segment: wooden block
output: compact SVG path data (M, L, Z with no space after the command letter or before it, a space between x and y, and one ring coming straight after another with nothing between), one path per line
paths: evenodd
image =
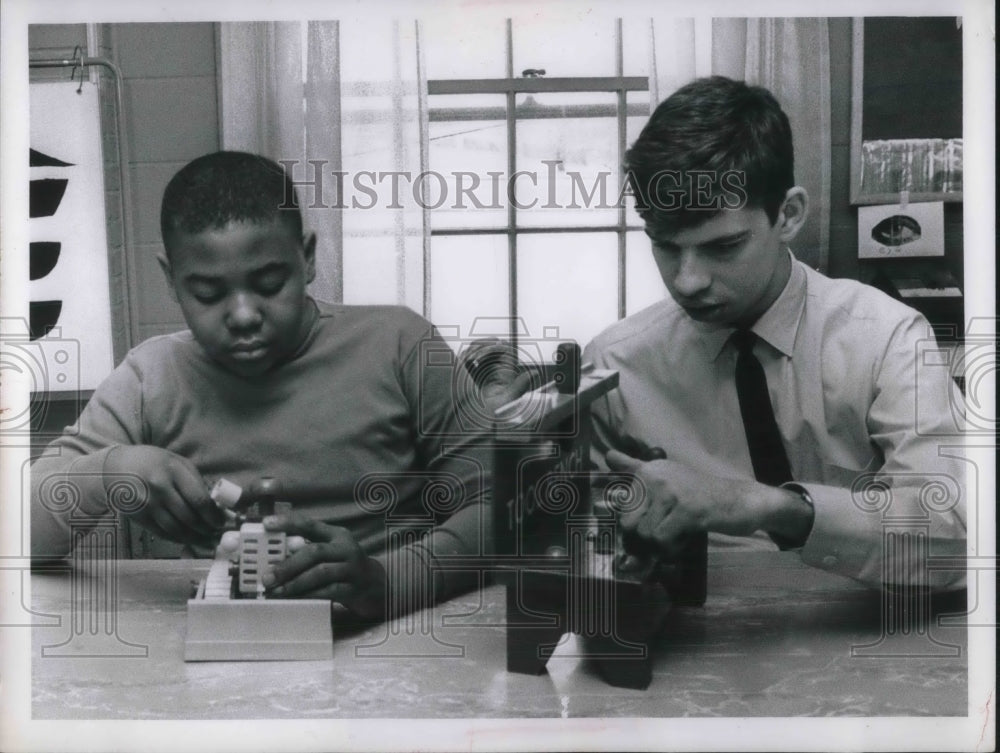
M608 578L592 573L576 573L523 570L519 573L507 573L503 579L507 584L507 671L528 674L541 674L561 635L567 632L574 632L582 638L582 654L595 661L597 670L608 684L618 687L645 689L652 679L652 660L650 642L662 627L670 607L670 598L662 586L624 578Z

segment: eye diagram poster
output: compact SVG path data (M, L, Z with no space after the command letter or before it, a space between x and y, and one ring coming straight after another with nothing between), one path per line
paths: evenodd
M44 350L47 363L60 363L42 388L51 391L94 389L113 367L104 187L98 93L97 86L87 82L34 83L30 88L30 296L30 338Z
M906 205L877 205L860 207L858 211L858 238L859 258L863 259L944 256L944 215L942 202L926 203L913 203Z

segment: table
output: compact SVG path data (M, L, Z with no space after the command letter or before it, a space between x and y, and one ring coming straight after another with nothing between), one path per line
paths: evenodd
M394 623L350 629L335 624L334 659L314 662L183 663L186 601L191 587L209 569L207 560L138 560L94 563L74 573L33 574L32 596L35 612L61 617L60 624L33 629L32 710L34 719L499 718L773 716L965 716L967 712L967 629L960 618L911 626L902 621L887 636L882 626L883 597L842 578L805 567L793 552L711 552L709 561L708 600L704 607L674 608L657 643L652 684L645 690L613 688L602 682L590 662L575 655L579 645L574 635L560 644L542 676L511 674L505 670L504 589L495 584ZM92 606L106 597L118 608L105 611Z

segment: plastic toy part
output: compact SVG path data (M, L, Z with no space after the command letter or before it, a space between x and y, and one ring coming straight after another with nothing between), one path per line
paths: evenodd
M263 598L264 587L260 580L262 575L273 565L284 560L287 554L285 533L266 531L261 523L244 523L240 530L239 573L239 592L247 596L254 595L258 598Z
M185 661L329 660L333 658L333 634L331 620L331 604L328 600L234 599L228 559L216 559L196 595L187 602L187 628L184 657Z
M219 478L213 486L210 492L210 496L218 505L227 509L231 509L235 507L241 498L243 490L240 486L223 478Z
M201 582L195 596L187 602L187 633L185 643L185 661L330 660L333 655L333 634L331 620L331 603L327 600L295 600L252 598L259 595L259 582L254 578L251 598L242 597L235 586L231 559L245 554L244 537L234 531L225 534L206 578ZM259 535L252 524L244 524L244 528L251 527L250 536Z
M185 642L185 661L330 660L333 656L333 634L331 620L331 602L327 600L265 599L261 577L269 568L306 544L302 537L266 530L261 522L244 522L238 531L232 530L223 533L210 571L187 604L187 632ZM241 500L259 505L268 512L275 507L274 495L277 487L273 479L265 478L256 484L256 491L245 495L240 487L224 479L217 481L210 494L219 506L229 510Z

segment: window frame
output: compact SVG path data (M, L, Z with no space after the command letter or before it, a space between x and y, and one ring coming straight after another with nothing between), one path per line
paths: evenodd
M503 120L507 139L507 176L517 174L517 121L557 117L615 117L617 126L618 187L625 185L624 157L627 146L627 119L631 116L649 116L649 103L627 103L628 92L649 92L649 76L624 76L622 21L615 19L616 75L599 77L551 77L513 76L513 36L511 19L506 20L506 77L490 79L429 79L427 85L429 122L447 122ZM505 235L507 239L510 339L516 348L518 336L518 285L517 266L518 236L526 234L615 233L617 241L617 311L619 320L624 318L627 310L626 259L627 233L644 230L642 224L628 223L625 202L620 202L614 224L582 224L559 226L518 226L513 184L508 181L506 222L505 226L430 228L430 238L448 236ZM536 106L529 109L517 106L516 95L578 93L583 92L615 93L615 104L575 105L554 107ZM431 106L431 98L441 95L471 95L475 94L501 94L505 96L505 105L489 107L451 107ZM429 273L426 284L425 300L430 301ZM425 263L425 270L429 270L429 258Z

